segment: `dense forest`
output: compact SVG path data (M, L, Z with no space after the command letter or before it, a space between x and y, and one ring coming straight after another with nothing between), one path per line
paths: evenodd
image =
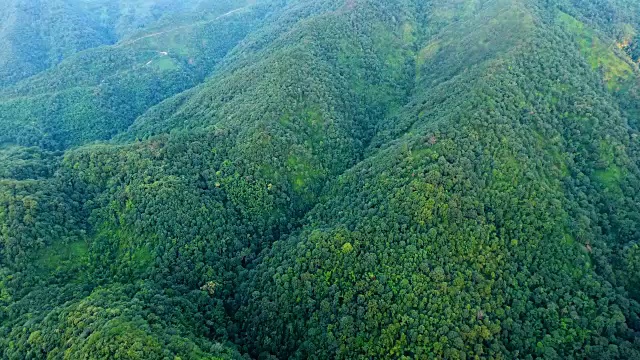
M640 1L625 0L5 0L0 10L0 227L0 359L640 359Z

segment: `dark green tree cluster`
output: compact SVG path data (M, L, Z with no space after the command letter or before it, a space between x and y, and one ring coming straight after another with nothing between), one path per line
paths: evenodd
M239 354L223 341L219 342L213 339L224 339L225 327L216 328L224 314L224 310L219 302L212 301L207 293L200 291L183 292L159 289L145 282L133 284L99 287L90 292L79 286L50 287L45 290L37 289L24 298L8 306L4 312L10 317L29 316L31 321L20 326L0 328L4 334L0 341L4 357L10 359L39 358L144 359L229 359L240 358ZM28 301L46 302L53 307L48 311L33 311Z

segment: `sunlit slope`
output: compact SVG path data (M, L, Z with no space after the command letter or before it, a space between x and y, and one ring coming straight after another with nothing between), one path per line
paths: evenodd
M535 4L525 1L293 0L259 1L237 8L226 8L169 26L164 18L126 36L116 44L82 52L50 70L3 91L0 117L8 124L0 156L0 354L5 357L102 358L355 358L590 358L637 359L639 316L640 147L636 101L639 71L633 51L636 21L619 2L549 1ZM76 92L91 100L76 101Z
M637 280L628 271L637 265L638 196L637 138L611 96L608 75L597 73L580 46L565 29L555 28L540 17L548 11L507 2L470 13L466 37L439 35L418 52L418 75L427 70L434 79L424 85L420 75L412 100L385 125L365 160L336 179L324 200L310 214L302 231L274 245L252 275L246 305L238 317L245 320L246 346L256 355L270 353L283 358L427 357L462 358L477 356L500 357L557 356L634 358L639 353L632 339L638 328L637 303L613 300L636 293ZM516 24L502 18L502 11L523 16ZM508 39L482 52L489 39ZM467 59L463 70L455 72L456 59ZM637 70L626 74L637 79Z

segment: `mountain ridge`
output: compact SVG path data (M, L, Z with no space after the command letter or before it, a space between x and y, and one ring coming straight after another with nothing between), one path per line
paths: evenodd
M481 1L264 1L222 19L210 32L196 32L187 37L167 37L167 45L148 38L128 46L174 47L158 59L170 59L140 78L113 77L100 109L117 115L102 118L73 110L73 105L94 109L90 102L37 100L39 91L58 86L68 93L112 70L92 71L95 59L88 54L118 50L113 46L83 51L53 68L1 92L24 92L30 101L18 106L0 97L0 108L9 109L0 120L7 129L0 152L0 352L6 358L314 358L595 358L630 359L639 356L640 214L640 144L637 125L638 68L632 59L636 21L628 1ZM208 57L208 48L220 51L207 73L186 84L169 76L190 66L190 56ZM168 91L152 101L141 99L157 89ZM130 58L110 65L116 75ZM137 111L131 114L112 105L117 101ZM73 77L62 76L81 68L78 58L88 66ZM131 59L146 65L148 58Z

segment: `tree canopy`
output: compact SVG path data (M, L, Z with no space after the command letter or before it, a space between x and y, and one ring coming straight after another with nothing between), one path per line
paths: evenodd
M548 0L534 3L520 0L232 0L12 1L1 12L0 46L11 50L0 55L0 286L0 357L8 359L535 359L640 359L640 78L639 59L640 3L624 0Z

